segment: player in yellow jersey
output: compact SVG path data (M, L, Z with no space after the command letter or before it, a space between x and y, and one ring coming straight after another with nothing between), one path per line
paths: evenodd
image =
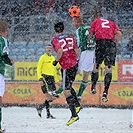
M54 119L56 118L52 116L50 112L50 105L49 103L56 99L56 98L60 96L59 95L55 93L56 88L55 84L55 80L59 85L59 80L57 75L56 72L56 67L52 65L52 63L55 59L56 58L52 55L52 47L51 45L47 45L45 49L46 52L42 55L40 57L38 62L37 71L38 79L41 86L42 91L45 95L46 97L45 102L37 107L37 111L39 116L41 117L41 113L44 107L46 107L47 114L47 118L51 118Z

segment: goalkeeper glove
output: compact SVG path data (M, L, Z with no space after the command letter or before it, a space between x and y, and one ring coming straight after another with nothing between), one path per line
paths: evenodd
M53 61L52 65L53 63L53 66L56 66L58 62L59 61L54 60L56 61Z
M43 78L40 78L39 81L44 81Z

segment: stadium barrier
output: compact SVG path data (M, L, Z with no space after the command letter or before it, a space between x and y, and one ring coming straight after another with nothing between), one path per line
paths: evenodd
M103 87L103 82L98 82L97 87L97 92L95 95L91 95L90 92L90 82L88 85L83 94L81 104L87 106L94 106L119 107L125 107L129 108L133 107L133 86L131 82L129 83L124 83L113 82L110 87L108 96L109 100L107 103L103 103L101 99L102 97L103 91L104 85ZM5 93L3 99L3 104L6 105L29 105L27 106L39 104L43 103L45 99L45 95L42 92L40 85L36 82L7 82L5 88ZM60 98L56 99L52 104L59 106L67 105L63 94L62 95L61 93ZM79 88L80 84L75 82L73 85L73 87L75 90L77 92ZM59 87L56 84L57 88Z
M37 62L15 62L13 73L11 73L11 68L10 66L6 66L5 77L6 80L10 80L23 81L37 81ZM115 67L112 67L112 81L116 82L132 82L133 80L133 61L131 60L119 60L118 62L117 60ZM104 81L105 69L105 68L104 64L102 64L99 70L99 81ZM56 68L57 70L57 74L59 78L60 82L61 81L61 77L60 66L59 63ZM82 79L82 73L81 73L77 75L75 80L76 82L79 81L79 83ZM91 78L90 75L88 79L90 82Z
M110 106L115 107L119 106L120 108L123 107L133 107L133 83L132 85L133 79L133 61L131 60L119 60L116 64L116 65L113 69L112 73L113 73L112 82L109 90L109 94L108 96L109 100L107 103L103 103L101 100L102 95L104 86L103 85L104 78L105 72L105 67L103 63L101 67L100 66L99 77L99 81L97 85L97 92L95 95L91 95L90 92L90 82L88 85L83 94L82 101L80 102L84 105L89 106L106 106L106 107ZM44 101L45 97L42 92L39 83L35 81L37 81L37 71L36 73L37 67L37 62L16 62L14 66L14 74L11 73L11 67L7 66L6 67L5 75L5 79L9 81L6 82L5 90L5 94L3 98L3 104L6 105L26 105L30 106L31 105L40 104ZM76 92L77 92L81 81L82 79L82 73L81 73L76 76L75 83L72 85ZM64 97L62 93L60 97L60 98L55 100L53 103L55 105L66 105L66 102ZM57 76L58 74L60 81L61 79L60 67L58 64L57 67ZM90 81L91 77L89 76L88 80Z

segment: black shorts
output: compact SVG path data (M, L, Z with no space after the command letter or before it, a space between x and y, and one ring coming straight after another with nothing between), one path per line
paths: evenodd
M66 73L65 82L65 88L66 90L70 90L72 87L72 83L74 82L78 68L78 64L73 67L69 69L66 69ZM62 77L63 79L63 69L61 69Z
M106 39L99 39L101 40L97 40L96 43L95 58L96 56L96 64L102 64L103 60L105 62L103 63L107 66L111 66L111 65L115 66L116 51L116 45L114 41Z
M42 77L43 75L43 79L44 85L41 87L44 94L50 91L55 91L56 89L55 83L54 76L51 76L43 74Z

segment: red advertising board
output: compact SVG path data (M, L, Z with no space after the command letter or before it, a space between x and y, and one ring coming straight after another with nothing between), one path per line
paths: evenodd
M119 60L118 63L118 81L123 82L133 82L133 61L131 60Z

